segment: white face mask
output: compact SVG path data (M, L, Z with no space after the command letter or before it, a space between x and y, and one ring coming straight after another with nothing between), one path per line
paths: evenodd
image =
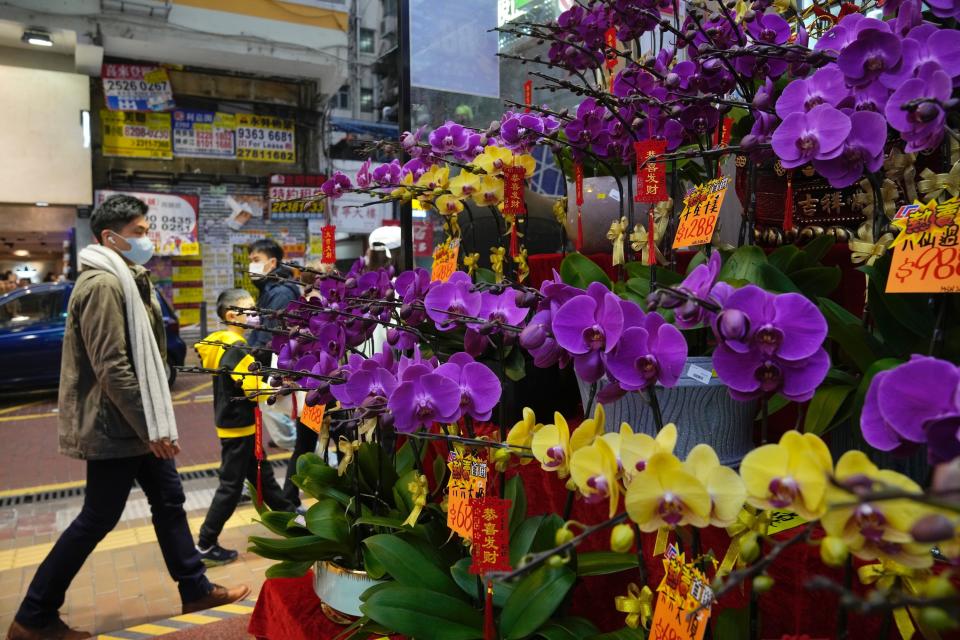
M259 262L250 262L248 269L249 273L253 276L260 276L264 275L264 271L265 263Z
M151 239L145 236L139 237L122 237L131 247L126 250L121 250L116 245L116 238L110 235L109 239L117 251L132 263L142 265L149 261L153 257L154 251L154 245Z

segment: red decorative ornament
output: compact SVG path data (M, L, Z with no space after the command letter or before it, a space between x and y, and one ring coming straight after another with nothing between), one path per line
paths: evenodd
M504 196L503 213L509 215L522 215L526 213L524 201L525 171L523 167L514 166L504 167Z
M664 163L655 162L656 157L666 153L667 140L656 140L651 139L633 143L636 159L636 177L637 181L634 202L653 204L668 199L666 184L666 167Z
M794 208L793 189L793 171L789 171L787 175L787 185L784 206L784 220L783 227L785 232L793 230L794 226L793 219Z
M614 27L609 27L605 33L605 43L607 48L606 55L606 66L608 70L612 70L617 66L618 58L616 51L617 43L617 29Z
M255 457L257 461L257 500L258 506L263 506L262 475L262 465L265 458L263 443L263 429L262 414L259 405L254 407L255 427Z
M322 249L322 263L336 263L336 226L332 225L323 226L321 233Z
M524 83L524 104L526 105L525 112L530 112L531 110L533 89L533 81L528 79Z
M648 266L652 266L656 264L655 228L654 207L652 204L648 212L648 243L647 262Z
M574 165L577 214L577 234L575 247L577 252L581 252L583 245L582 208L584 200L583 191L583 166L578 162Z

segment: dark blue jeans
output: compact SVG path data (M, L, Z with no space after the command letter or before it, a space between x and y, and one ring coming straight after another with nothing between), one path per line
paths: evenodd
M185 603L205 597L213 588L205 575L205 568L195 547L183 506L185 497L174 461L159 459L152 455L88 462L86 494L81 512L63 533L38 569L16 616L17 622L29 628L42 628L56 620L70 584L96 546L117 524L123 512L134 481L143 489L151 508L153 524L169 574L178 584L181 597Z

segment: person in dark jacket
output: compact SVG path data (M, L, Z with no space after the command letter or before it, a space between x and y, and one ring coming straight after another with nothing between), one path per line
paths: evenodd
M69 300L64 336L59 393L59 441L61 454L86 461L86 490L81 512L65 530L36 571L8 632L7 640L78 640L92 636L69 628L58 615L68 587L96 546L119 522L134 482L140 486L150 505L157 538L170 576L177 581L185 614L233 602L247 596L249 587L225 588L208 582L203 562L195 548L184 508L185 496L173 458L179 453L175 418L164 371L165 333L161 312L147 270L142 266L153 255L153 244L148 235L147 204L131 196L117 195L107 198L93 213L89 223L98 244L84 248L77 257L83 269Z
M259 376L247 375L254 360L244 338L245 328L229 323L226 329L215 332L195 346L204 368L222 370L214 377L213 394L215 426L221 442L221 465L219 471L220 482L200 531L197 548L207 567L227 564L237 559L239 552L220 547L218 538L226 522L234 512L240 500L245 480L257 487L258 463L255 456L255 410L259 392L266 388ZM224 322L243 323L247 316L235 309L253 309L254 301L245 289L227 289L220 294L217 301L217 314ZM268 462L261 466L261 487L264 501L272 510L293 512L296 507L285 498Z
M249 271L252 281L259 291L257 307L264 310L283 311L292 302L300 298L300 290L293 278L293 272L280 264L285 256L283 250L277 242L271 239L261 239L249 245ZM281 322L279 318L263 316L260 321L261 328L252 332L249 343L253 347L269 347L273 336L269 329L279 328ZM270 362L263 362L266 366Z

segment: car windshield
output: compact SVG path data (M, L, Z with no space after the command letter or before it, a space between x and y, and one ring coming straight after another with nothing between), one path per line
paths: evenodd
M26 292L0 304L0 328L13 328L31 325L42 322L49 322L61 318L63 311L62 307L63 297L62 290L39 292Z

